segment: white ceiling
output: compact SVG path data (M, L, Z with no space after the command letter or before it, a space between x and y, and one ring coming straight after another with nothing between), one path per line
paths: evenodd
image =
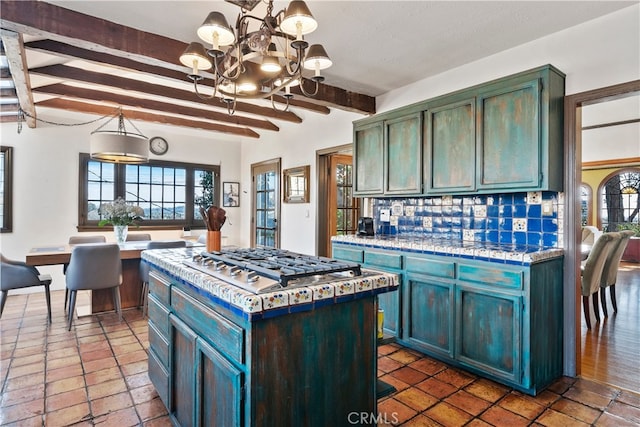
M335 65L324 72L327 84L371 96L376 96L394 89L544 36L638 3L638 1L381 1L374 0L362 1L306 0L319 25L318 30L305 37L310 43L323 43ZM224 13L232 26L240 9L236 6L220 0L208 1L139 1L48 1L53 4L149 32L188 42L197 40L196 30L210 11L216 10ZM264 3L254 9L253 15L263 16L265 8ZM276 0L274 10L283 9L288 2Z

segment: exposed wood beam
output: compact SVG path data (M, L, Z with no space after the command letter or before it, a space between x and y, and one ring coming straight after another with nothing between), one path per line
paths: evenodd
M46 38L61 39L66 42L81 48L129 58L144 63L180 71L185 74L189 71L178 63L178 58L186 47L186 43L166 37L142 31L95 17L59 7L40 1L17 1L1 0L2 15L0 21L2 27L18 32ZM327 85L323 85L315 97L304 99L312 103L367 114L375 114L375 98L366 95L349 92ZM300 91L299 96L304 96Z
M250 129L193 120L159 114L150 113L127 109L123 109L125 116L129 119L193 128L196 128L252 138L260 138L259 134ZM51 99L35 103L37 106L74 111L84 113L90 113L102 115L108 115L114 113L114 107L61 99Z
M189 107L178 104L128 96L109 92L83 88L59 83L40 87L34 89L34 92L51 94L80 99L107 102L125 106L172 113L197 118L216 121L231 124L275 131L279 130L278 126L266 120L262 120L234 115L230 115L209 110Z
M169 98L190 102L195 102L212 107L223 108L226 112L226 105L219 100L211 101L201 100L191 91L184 90L121 77L109 74L94 72L64 65L52 65L29 70L33 73L81 82L97 84ZM263 107L252 104L237 102L236 111L259 115L300 124L303 119L291 112L280 112L268 107Z
M119 67L124 69L133 70L153 75L164 77L175 80L186 81L187 77L184 72L173 70L158 66L146 64L126 58L81 48L53 40L39 40L25 43L25 49L36 50L51 53L55 53L71 59L80 59L111 67ZM330 110L328 107L311 102L306 97L305 100L291 99L289 105L308 110L321 114L329 114ZM282 104L286 104L286 100L282 97L275 95L274 102ZM205 79L198 84L207 87L213 87L208 83L211 79Z
M14 85L20 106L25 113L25 121L28 127L32 128L36 128L36 113L31 90L30 81L23 44L22 35L12 31L0 29L0 35Z

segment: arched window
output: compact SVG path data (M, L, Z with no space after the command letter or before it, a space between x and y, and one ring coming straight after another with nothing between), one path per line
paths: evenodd
M601 227L604 231L616 231L619 224L630 223L638 224L640 220L640 169L634 168L615 172L604 179L599 191L600 201L600 207L599 211L600 215Z
M591 214L592 200L592 191L591 186L585 183L581 183L581 226L591 225L592 218Z

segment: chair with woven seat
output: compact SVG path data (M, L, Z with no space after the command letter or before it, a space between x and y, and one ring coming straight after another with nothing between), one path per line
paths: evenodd
M68 330L72 325L78 290L89 290L112 289L115 311L119 313L121 320L121 308L119 288L122 282L122 266L119 246L115 244L98 244L94 245L80 245L73 248L69 264L66 273L66 286L69 292Z
M151 235L148 233L128 233L126 239L126 241L151 241Z
M81 244L102 243L106 243L106 239L105 236L99 235L90 235L86 236L71 236L68 241L69 245ZM65 294L64 309L66 312L68 300L68 289L65 289ZM63 274L65 274L68 266L68 262L63 265Z
M41 274L35 267L27 265L26 263L9 259L0 254L0 317L1 319L8 295L8 291L11 290L37 286L44 286L48 312L48 322L52 323L51 308L50 285L52 281L52 277L48 274Z
M604 318L608 317L608 314L606 300L606 288L610 287L610 295L614 313L617 313L617 303L616 299L615 288L619 266L622 256L626 248L630 238L634 235L633 231L626 230L619 232L620 236L615 247L610 251L604 266L600 286L600 296Z
M598 296L602 274L607 257L612 248L619 238L619 234L613 233L605 233L596 240L587 258L581 266L581 289L583 304L583 310L587 327L591 330L591 320L589 306L589 296L592 297L594 313L597 322L600 322Z
M142 288L138 307L142 307L143 316L146 316L148 303L149 281L149 265L141 259L139 272L142 283ZM182 240L175 240L173 241L149 241L145 250L162 249L186 247L186 241Z

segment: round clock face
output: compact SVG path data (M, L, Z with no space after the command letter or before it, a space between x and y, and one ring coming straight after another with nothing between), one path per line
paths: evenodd
M154 137L150 139L150 149L152 153L157 155L161 155L165 154L168 150L168 144L167 142L164 138L160 137Z

